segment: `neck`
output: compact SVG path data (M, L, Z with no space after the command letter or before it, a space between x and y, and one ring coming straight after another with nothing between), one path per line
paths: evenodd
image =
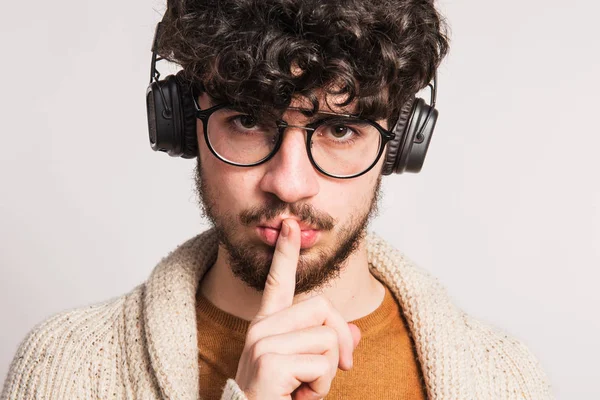
M347 259L345 266L337 277L325 285L317 293L326 297L338 311L346 321L351 321L372 313L381 303L385 293L383 285L369 272L367 253L363 239L358 249ZM227 261L226 250L220 245L216 262L207 272L200 283L200 290L203 296L220 309L235 316L249 321L256 315L263 294L249 287L232 273ZM315 295L314 292L297 295L294 300L295 303Z

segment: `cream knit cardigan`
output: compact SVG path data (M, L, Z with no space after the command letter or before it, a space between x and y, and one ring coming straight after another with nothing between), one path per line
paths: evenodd
M217 241L213 231L209 230L182 244L157 265L146 282L138 286L129 293L102 303L57 314L36 326L22 342L12 362L0 399L178 399L185 400L199 399L199 378L195 295L200 279L216 259ZM367 237L368 256L372 272L389 287L401 306L416 344L418 358L423 370L428 398L438 400L445 399L552 399L551 389L537 361L524 345L512 338L468 316L452 304L445 291L438 282L375 234L371 233ZM238 400L246 398L233 379L228 379L221 399Z

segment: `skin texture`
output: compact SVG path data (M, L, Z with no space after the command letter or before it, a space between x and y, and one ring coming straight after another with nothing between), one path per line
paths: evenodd
M277 240L277 247L265 286L259 310L251 322L247 335L244 349L240 359L236 376L236 381L249 399L321 399L328 393L338 368L348 370L352 368L352 353L360 339L360 332L355 325L347 323L323 295L316 296L293 305L296 273L300 244L300 228L295 220L288 219L283 222L282 233Z
M301 249L296 285L296 294L314 291L338 277L348 257L357 250L364 236L368 222L376 214L381 177L379 173L383 159L366 175L346 180L327 177L317 172L310 163L305 148L305 133L302 129L288 128L285 133L282 147L272 160L262 165L246 168L227 165L216 158L208 150L203 135L203 126L198 122L198 140L201 148L196 171L196 184L202 209L215 227L222 244L222 253L233 273L247 285L258 291L262 291L275 248L262 242L256 235L255 228L268 222L279 224L281 218L290 217L300 220L320 230L320 238L314 246ZM297 111L288 110L282 117L292 125L304 125L310 120ZM349 112L353 107L331 107L332 101L340 100L329 95L328 104L322 111ZM206 94L199 98L200 107L207 108L213 105ZM306 102L296 101L291 107L306 106ZM380 121L384 127L386 121Z
M197 170L198 193L205 213L218 228L221 239L216 262L203 279L200 288L205 297L222 310L251 322L235 380L249 398L311 399L325 397L338 368L346 370L352 366L352 353L361 336L357 327L346 322L369 314L380 305L384 295L384 288L369 272L366 249L364 245L364 230L369 219L376 209L383 156L372 170L359 177L345 180L328 177L319 173L311 164L306 152L305 131L297 128L287 129L279 152L269 161L258 166L244 168L228 165L211 154L204 140L202 123L197 121L200 159ZM263 217L278 222L280 231L275 247L265 245L256 234L256 226ZM321 228L319 240L311 247L300 250L300 223L308 223ZM282 117L292 125L304 125L308 120L301 112L287 110ZM341 109L333 104L340 99L326 98L324 112L352 113L352 104ZM200 108L206 109L212 105L207 95L199 97ZM227 250L234 245L245 250L240 256ZM307 103L296 99L290 106L303 108ZM285 224L290 232L288 236L281 235ZM377 121L386 128L386 121Z
M330 236L330 243L324 243L323 239L314 247L301 249L295 290L296 294L317 290L331 280L337 278L349 255L357 249L366 232L366 226L377 210L377 202L379 195L380 179L377 180L376 187L371 198L365 198L363 202L368 202L368 210L356 207L348 220L342 223L328 212L319 209L309 202L301 201L286 202L272 192L265 192L265 204L245 208L238 214L218 211L222 196L215 194L209 183L210 179L204 172L199 158L196 170L196 179L198 191L204 213L211 221L227 254L228 263L234 275L250 287L258 291L263 290L274 252L274 247L260 242L256 237L252 238L256 226L275 220L282 215L293 216L326 234Z

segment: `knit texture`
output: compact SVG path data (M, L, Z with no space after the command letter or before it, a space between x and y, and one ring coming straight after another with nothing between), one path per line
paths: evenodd
M214 231L209 230L185 242L161 261L154 269L146 282L125 295L94 305L57 314L33 328L20 345L10 366L0 399L179 399L186 400L199 399L198 347L195 308L195 297L200 279L216 259L218 242ZM408 326L413 336L429 399L553 399L550 386L538 362L523 344L490 326L470 317L453 305L441 284L374 233L367 235L368 260L373 274L390 289L404 312ZM222 400L243 400L245 396L234 381L229 379L224 389Z

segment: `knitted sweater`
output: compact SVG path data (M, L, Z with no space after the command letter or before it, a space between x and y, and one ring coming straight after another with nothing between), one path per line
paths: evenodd
M0 399L176 399L186 400L199 399L198 348L195 303L195 297L200 279L216 258L218 242L213 230L209 230L185 242L167 256L155 267L147 281L126 294L102 303L57 314L36 326L21 343L11 364ZM376 235L371 232L367 237L368 258L371 270L393 293L405 313L406 320L414 339L429 399L553 399L549 384L537 361L523 344L493 328L470 317L452 304L446 292L437 281ZM242 400L246 397L231 378L224 388L222 400Z

